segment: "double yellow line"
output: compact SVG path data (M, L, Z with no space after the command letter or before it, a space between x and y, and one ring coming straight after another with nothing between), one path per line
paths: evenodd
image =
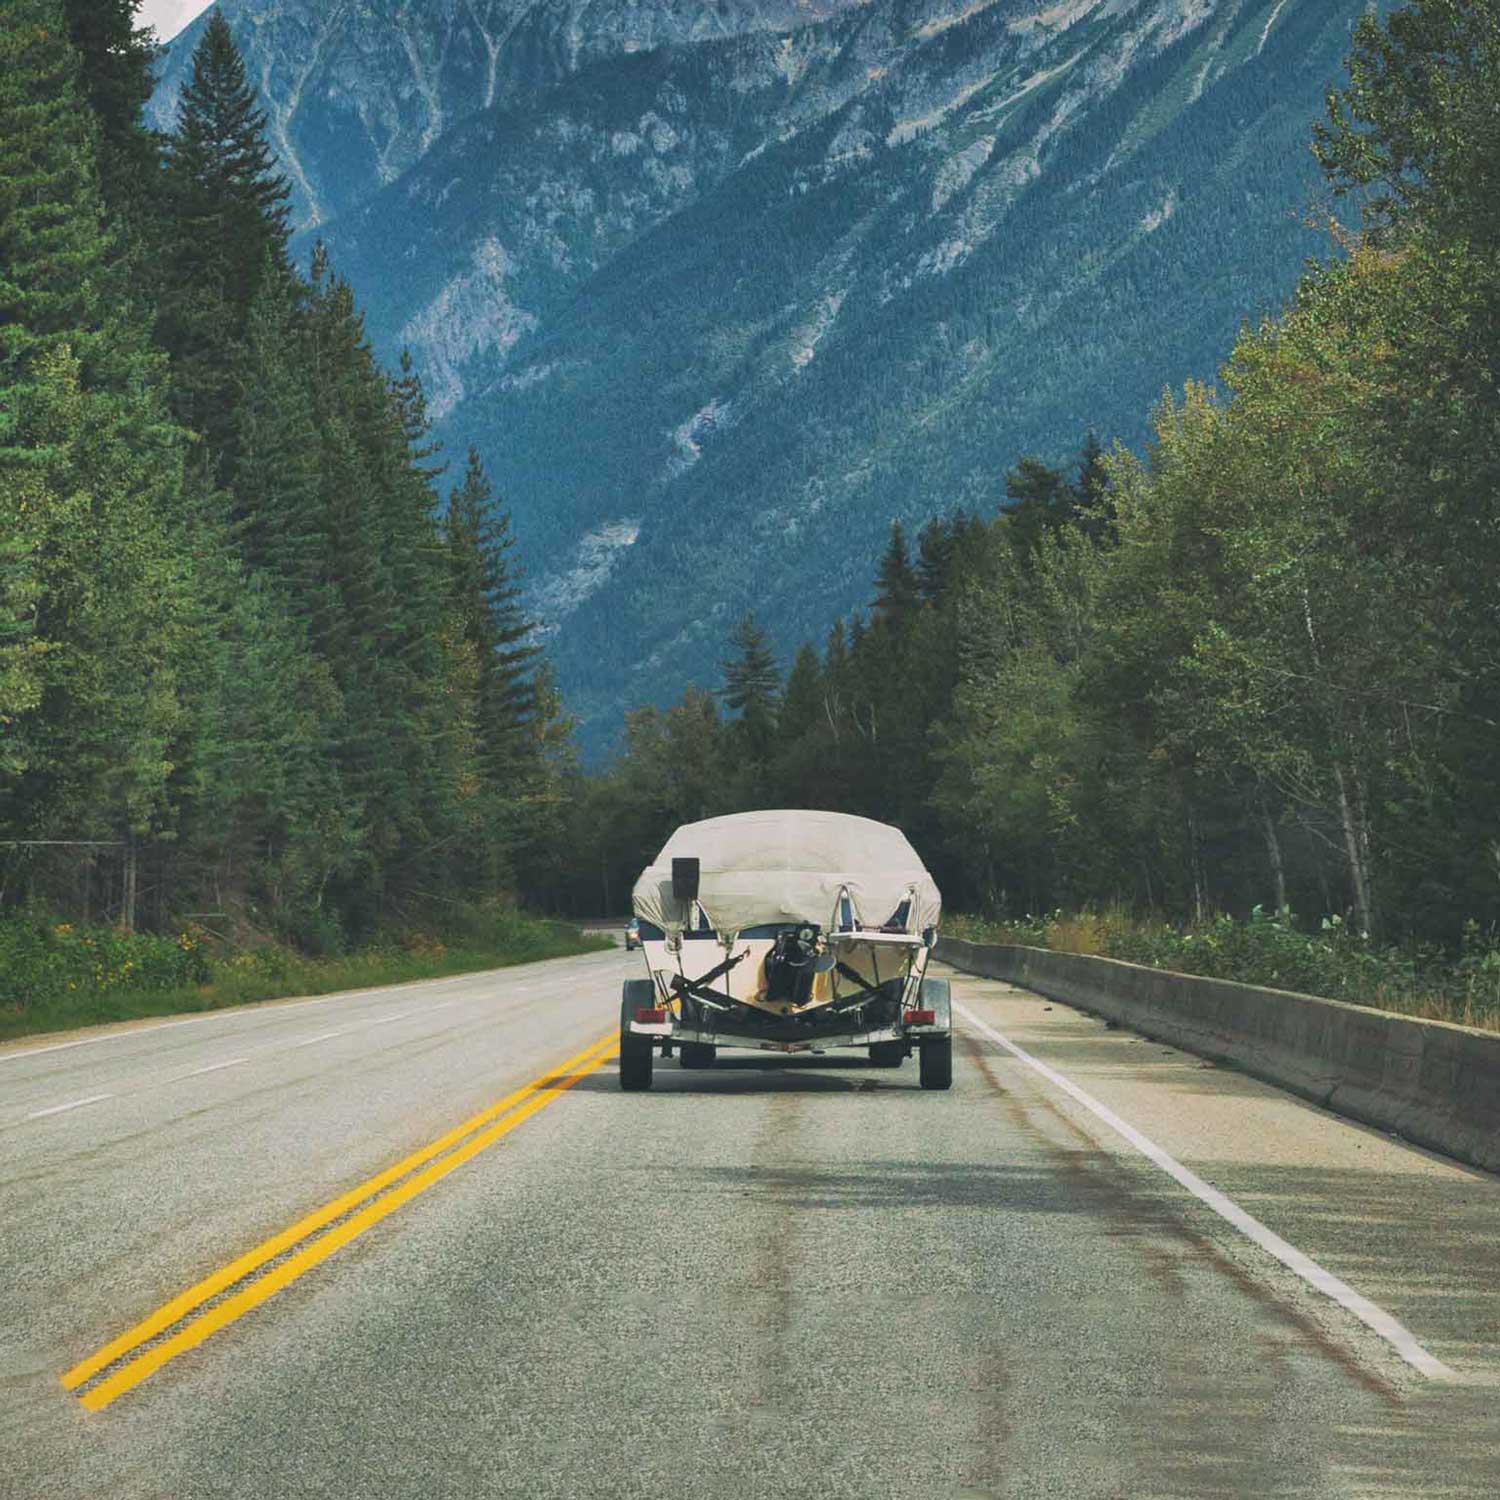
M495 1103L436 1140L335 1199L186 1290L68 1371L60 1381L91 1411L101 1410L179 1355L195 1347L260 1304L505 1135L613 1057L619 1046L614 1033Z

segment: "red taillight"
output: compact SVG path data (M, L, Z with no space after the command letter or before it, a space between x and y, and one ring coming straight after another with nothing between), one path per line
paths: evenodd
M904 1016L905 1024L909 1026L930 1026L935 1024L936 1018L935 1011L931 1009L916 1009L905 1011Z
M636 1007L635 1016L636 1023L644 1025L656 1025L665 1024L669 1015L665 1008L642 1007Z

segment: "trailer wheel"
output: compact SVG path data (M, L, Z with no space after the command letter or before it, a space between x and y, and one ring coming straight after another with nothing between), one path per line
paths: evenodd
M619 1071L619 1083L622 1091L643 1091L651 1089L653 1068L653 1045L650 1038L632 1033L629 1028L636 1006L653 1004L655 990L650 981L627 981L624 986L621 1007Z
M952 1063L952 1036L948 1035L923 1040L920 1044L920 1084L923 1089L946 1090L951 1087L953 1074Z
M903 1063L907 1055L906 1045L898 1040L870 1044L868 1049L871 1066L879 1068L899 1068Z
M685 1041L680 1044L679 1065L685 1069L703 1069L712 1067L716 1059L716 1047L712 1044Z

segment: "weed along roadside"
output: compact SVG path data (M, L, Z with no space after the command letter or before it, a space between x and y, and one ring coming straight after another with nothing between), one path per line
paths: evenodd
M351 953L312 957L280 944L230 945L191 925L173 934L128 933L117 927L97 927L33 917L15 917L0 924L0 1044L23 1037L135 1019L225 1008L288 997L381 986L601 951L613 946L611 938L586 934L571 924L510 910L477 914L447 940L428 933L392 934Z
M1381 944L1363 939L1337 917L1323 919L1315 931L1303 931L1289 914L1268 917L1258 909L1245 921L1222 915L1194 924L1137 919L1119 910L1061 912L1015 920L992 920L963 916L948 919L946 935L980 944L1010 946L1113 959L1151 968L1316 996L1378 1010L1500 1032L1500 943L1470 922L1459 949L1452 951L1431 943Z

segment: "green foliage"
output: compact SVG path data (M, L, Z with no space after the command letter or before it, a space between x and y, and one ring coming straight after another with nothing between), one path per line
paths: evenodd
M164 169L139 118L148 50L127 0L86 7L57 0L21 0L0 26L0 827L0 906L110 915L166 931L178 912L212 905L249 932L270 932L325 955L343 953L398 925L416 930L474 899L502 896L551 858L570 732L518 602L508 526L476 464L443 529L425 397L409 361L390 379L371 355L353 293L319 254L308 282L286 260L285 188L266 144L264 118L221 17L205 27Z
M212 451L220 457L231 451L232 371L255 297L265 277L283 273L289 190L266 141L266 115L260 110L224 17L215 10L194 53L192 75L180 98L177 128L169 140L164 187L166 217L158 307L158 335L173 360L175 412L186 425L209 439Z
M22 1013L34 1009L56 1012L85 1003L87 998L113 991L159 990L207 983L211 970L200 941L191 934L161 935L130 934L115 928L82 927L37 917L0 920L0 1012Z
M160 166L160 142L142 121L142 112L153 90L153 67L157 51L149 31L136 25L141 0L63 0L62 8L70 40L80 60L80 93L97 120L99 135L99 173L101 192L107 207L131 233L139 234L149 213L153 179Z
M1315 127L1315 150L1337 192L1366 191L1366 222L1381 235L1428 226L1446 239L1493 246L1500 223L1500 122L1494 106L1500 75L1500 23L1491 4L1469 0L1414 0L1383 19L1367 13L1356 26L1348 86L1329 95L1327 123Z
M949 934L978 942L1013 944L1087 953L1178 972L1303 993L1469 1025L1500 1029L1500 935L1470 920L1458 952L1430 944L1380 945L1363 939L1335 915L1309 932L1287 911L1271 917L1257 907L1242 921L1223 914L1198 924L1134 919L1122 912L1068 914L1061 911L996 922L964 916L944 923Z
M163 369L134 310L112 299L112 248L104 229L95 167L96 131L76 92L77 64L55 5L27 0L0 31L0 399L0 523L12 625L6 644L6 780L0 787L0 814L10 829L35 838L65 822L74 835L161 829L169 823L173 744L184 722L177 673L204 643L194 621L182 478L182 435L167 421L162 395Z
M165 935L128 934L120 929L82 926L26 914L0 920L0 1039L153 1015L233 1006L288 996L328 993L511 965L612 948L609 937L586 936L566 924L494 904L457 907L437 937L429 930L387 933L355 954L322 958L272 943L227 950L196 927Z

